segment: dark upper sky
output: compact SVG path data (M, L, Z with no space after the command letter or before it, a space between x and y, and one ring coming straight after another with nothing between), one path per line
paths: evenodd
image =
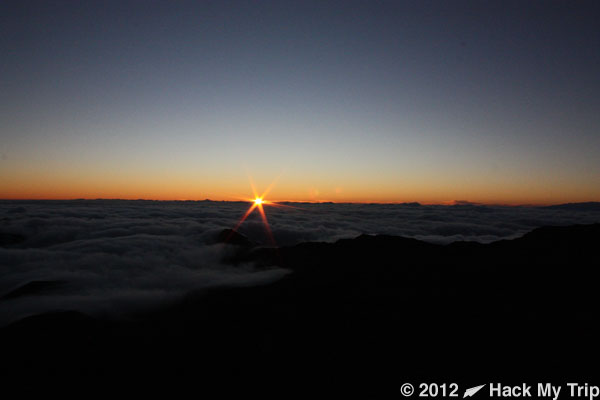
M263 187L285 170L272 195L280 199L302 200L443 202L457 199L510 203L546 203L600 199L600 3L580 1L397 1L197 2L171 1L107 2L7 1L0 3L0 180L0 197L119 197L228 199L248 194L246 170Z

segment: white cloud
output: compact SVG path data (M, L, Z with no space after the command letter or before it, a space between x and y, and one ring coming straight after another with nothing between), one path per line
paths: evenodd
M0 247L0 296L29 282L43 280L59 280L67 283L44 294L0 301L0 324L30 314L55 309L76 309L92 313L127 312L141 307L156 306L193 290L222 285L249 285L278 279L287 272L282 270L258 271L252 265L232 266L223 261L234 249L213 242L220 230L233 227L248 207L246 203L206 202L86 201L57 202L13 201L0 201L0 233L25 236L24 242ZM278 245L290 245L307 241L334 241L338 239L355 237L363 233L399 235L439 243L463 240L486 242L516 237L542 225L564 225L600 222L600 212L542 208L474 206L470 205L448 206L373 205L359 204L300 204L297 209L265 207L273 233ZM259 243L266 241L262 221L254 214L239 229L252 240Z

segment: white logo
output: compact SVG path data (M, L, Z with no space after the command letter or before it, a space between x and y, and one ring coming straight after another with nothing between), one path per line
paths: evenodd
M482 389L485 385L485 384L482 385L466 389L464 394L463 397L464 398L473 396L475 394Z

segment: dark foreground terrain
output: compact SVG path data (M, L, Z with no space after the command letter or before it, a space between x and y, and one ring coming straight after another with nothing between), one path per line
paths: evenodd
M598 377L600 310L598 284L600 224L539 228L518 239L485 244L458 242L444 246L393 236L363 236L334 243L308 243L277 249L255 248L241 236L222 234L238 251L231 263L253 261L262 267L281 266L293 272L275 283L257 287L213 289L189 294L178 303L153 313L140 314L125 321L106 321L68 310L25 318L0 330L1 375L36 382L43 378L58 382L89 381L106 385L117 380L154 382L185 381L197 386L197 394L216 386L222 391L263 392L281 388L285 391L378 394L400 397L398 390L403 382L464 382L472 386L487 382L583 381ZM58 282L38 282L6 296L34 295Z

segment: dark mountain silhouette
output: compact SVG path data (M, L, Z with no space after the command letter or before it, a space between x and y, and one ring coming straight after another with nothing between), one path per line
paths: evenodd
M231 229L223 229L218 235L216 239L216 243L223 243L240 246L249 247L255 246L255 244L244 235L235 230Z
M570 378L582 381L598 375L589 365L600 355L600 314L598 298L598 245L600 241L600 224L561 227L547 227L534 230L520 238L487 244L459 242L444 246L401 237L365 235L332 243L305 243L285 248L257 248L239 253L237 261L252 261L262 268L284 267L294 272L278 281L264 286L215 289L190 293L181 301L165 309L117 321L94 320L79 313L58 313L28 318L0 330L0 349L5 373L19 373L29 376L153 377L165 380L194 378L200 389L223 381L222 391L262 392L283 388L283 392L311 391L396 396L403 382L456 382L471 386L486 382L566 380Z

